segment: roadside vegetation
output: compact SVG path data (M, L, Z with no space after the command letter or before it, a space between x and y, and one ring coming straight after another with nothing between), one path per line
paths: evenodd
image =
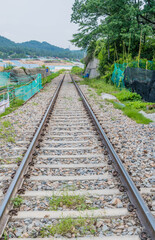
M153 104L154 103L146 102L142 101L141 97L139 94L130 92L129 90L125 89L121 90L114 85L110 84L112 83L107 83L101 79L85 79L81 81L80 80L80 84L88 85L90 87L94 88L99 96L102 93L107 93L115 96L118 100L107 100L112 103L113 103L114 107L123 111L124 115L125 115L136 121L138 123L147 124L153 121L144 117L139 111L142 110L146 112L152 111L150 112L155 112L155 109L149 110L149 106L150 108Z

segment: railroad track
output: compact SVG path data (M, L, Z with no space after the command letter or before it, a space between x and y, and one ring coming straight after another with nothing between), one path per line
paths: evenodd
M97 240L103 239L107 240L128 239L134 240L141 239L155 239L155 224L153 216L144 202L140 194L150 194L152 190L144 188L138 191L115 151L110 143L88 103L80 89L74 80L67 74L60 82L47 110L46 111L34 136L17 171L12 175L13 179L6 193L0 209L0 234L4 233L3 239L10 239L15 240L19 238L29 240L34 238L41 239L51 238L49 239L75 239L84 240L88 239Z

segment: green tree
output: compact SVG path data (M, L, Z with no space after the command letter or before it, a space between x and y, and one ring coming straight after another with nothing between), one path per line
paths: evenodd
M106 47L108 54L108 58L110 61L110 47L117 49L117 52L122 53L123 57L129 52L133 53L133 57L137 55L139 48L140 37L142 34L142 46L146 49L147 41L147 37L152 38L155 30L154 26L155 20L155 4L154 0L116 0L76 0L72 8L73 12L71 17L71 21L79 25L79 33L74 34L72 42L77 46L81 47L86 48L90 45L90 43L102 38L106 43ZM153 57L152 55L149 57Z

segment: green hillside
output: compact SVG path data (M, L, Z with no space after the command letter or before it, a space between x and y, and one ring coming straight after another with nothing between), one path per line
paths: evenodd
M46 42L33 41L29 41L21 43L16 43L4 37L0 36L0 58L9 58L7 57L14 58L23 58L29 55L33 57L41 56L43 57L47 56L56 57L66 58L79 59L83 58L83 52L79 50L77 51L71 51L68 49L60 48L56 46L50 44Z

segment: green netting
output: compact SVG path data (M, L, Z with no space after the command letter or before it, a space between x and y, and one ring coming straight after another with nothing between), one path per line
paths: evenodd
M124 80L124 72L127 67L134 68L144 69L147 70L145 69L154 70L155 68L155 62L153 61L140 60L138 64L138 61L134 61L130 63L125 63L121 64L115 63L114 65L114 69L111 80L112 80L113 83L118 87L123 88L125 87ZM145 76L144 77L145 79Z
M33 95L41 89L42 89L42 87L41 74L39 74L35 80L30 83L27 84L20 87L12 88L9 90L9 94L10 100L14 99L16 98L21 99L25 101L32 97Z
M0 72L0 88L6 86L7 86L10 80L10 73L6 72Z
M121 64L119 64L115 63L114 68L114 69L111 80L112 80L113 83L118 87L123 88L125 87L124 82L124 72L127 66L127 63Z

